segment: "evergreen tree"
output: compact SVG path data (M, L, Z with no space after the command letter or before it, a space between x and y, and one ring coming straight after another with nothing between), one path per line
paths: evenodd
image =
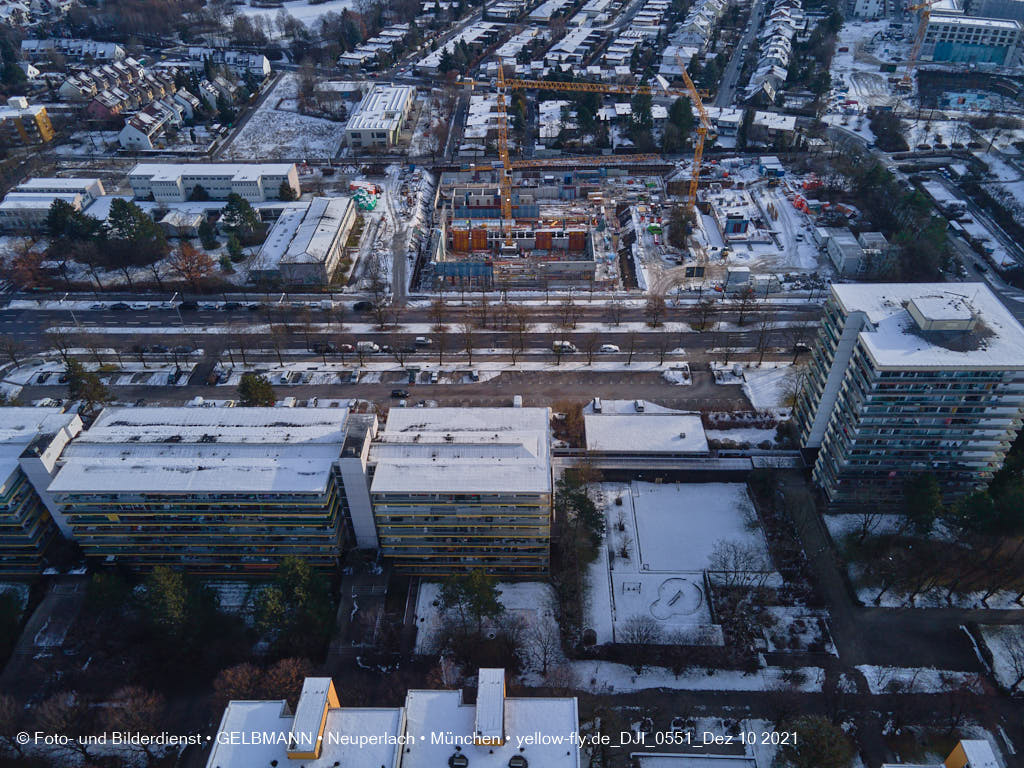
M244 373L238 386L239 404L244 406L272 407L276 401L276 394L269 380L265 376L252 373Z

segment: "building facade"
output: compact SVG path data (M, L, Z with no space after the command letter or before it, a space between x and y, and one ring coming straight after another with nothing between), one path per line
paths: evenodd
M947 501L985 487L1002 464L1007 450L1019 431L1024 410L1024 330L985 284L833 284L806 378L794 412L803 447L816 454L812 476L830 503L863 503L866 494L875 504L899 504L906 481L926 473L934 474Z
M355 149L378 148L389 148L398 143L402 128L408 120L415 98L415 89L411 86L385 85L376 85L367 93L353 112L345 128L345 138L349 147Z
M129 174L129 182L136 197L142 199L152 198L158 202L186 202L196 187L202 186L211 199L225 199L232 193L238 194L249 202L262 202L279 198L281 184L286 183L297 197L302 193L295 164L227 164L195 163L181 164L147 163L135 166Z
M929 17L921 52L922 59L938 62L965 63L987 63L1011 67L1017 62L1023 25L1019 21L1004 19L967 16L960 13L933 13Z
M5 107L0 107L0 133L9 146L30 146L48 143L53 139L55 132L45 107L40 105L30 105L25 97L10 97Z
M341 476L349 416L347 408L115 408L106 410L64 452L58 472L49 487L75 539L94 562L146 570L158 565L180 566L200 574L261 575L276 568L283 557L297 555L319 569L336 568L346 537L348 504ZM368 493L365 487L354 491L357 501ZM372 430L359 433L369 441Z
M56 508L46 489L57 457L68 442L81 431L82 423L78 415L62 413L59 408L30 407L0 408L0 578L35 577L44 569L46 552L60 536L60 525L54 514Z
M549 443L549 410L541 408L449 408L411 409L393 408L371 452L371 492L380 552L399 571L423 575L443 575L478 568L503 576L542 576L548 571L552 506L552 485Z
M356 219L356 206L351 196L314 198L305 209L297 208L287 210L277 219L250 268L250 272L254 280L279 280L290 285L328 285L342 257L345 245Z

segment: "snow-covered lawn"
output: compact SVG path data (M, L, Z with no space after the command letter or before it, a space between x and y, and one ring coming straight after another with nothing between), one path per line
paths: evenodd
M985 643L993 657L993 672L996 679L1000 684L1009 689L1020 684L1020 679L1024 672L1024 628L1019 625L980 625L980 630Z
M286 105L296 98L299 80L295 74L286 73L281 78L267 98L242 128L231 140L223 155L225 160L251 160L255 157L265 161L281 159L329 159L336 156L344 137L345 122L338 122L299 114L293 111L277 108L282 99ZM319 10L329 4L313 6Z
M606 514L605 547L588 571L589 589L584 611L587 626L595 631L597 644L614 642L634 616L653 616L664 634L684 634L690 642L721 644L720 630L712 624L704 588L703 571L709 567L711 554L718 540L728 540L754 545L761 553L765 566L770 568L766 543L744 485L719 483L697 484L657 484L638 482L627 485L602 483L595 493L596 501Z
M607 661L575 661L570 663L580 689L602 694L660 688L683 690L746 691L768 691L785 689L791 686L805 692L820 692L824 677L824 671L816 667L788 668L768 667L749 674L740 671L696 668L688 670L677 677L668 669L657 667L647 669L638 676L631 667Z
M518 618L526 628L544 624L553 629L556 637L558 632L554 610L556 599L552 588L549 584L540 582L502 582L497 586L501 593L499 600L505 609L506 615ZM431 653L436 651L437 635L442 626L444 616L439 607L440 584L433 582L423 582L419 588L416 605L416 619L417 633L415 649L416 653Z
M786 395L790 373L792 367L786 364L767 364L763 367L744 369L745 382L742 388L754 407L758 409L766 409L784 406L783 399ZM771 365L776 367L767 367Z
M879 694L897 691L907 693L938 693L965 688L979 693L983 689L981 676L976 673L925 668L887 667L881 666L859 665L855 667L865 676L871 694Z
M262 8L245 5L234 6L236 13L240 13L260 22L262 27L273 40L282 37L282 32L276 21L282 13L289 15L301 22L312 30L320 19L328 13L341 14L344 10L353 8L356 4L355 0L330 0L316 4L303 0L294 0L290 2L286 2L280 7L272 7Z

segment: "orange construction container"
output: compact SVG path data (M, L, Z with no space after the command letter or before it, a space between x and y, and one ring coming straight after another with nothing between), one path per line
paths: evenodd
M487 230L480 228L475 228L471 230L471 234L472 250L486 250L487 246Z
M454 251L461 252L468 252L470 249L470 243L469 232L465 230L454 230L452 233L453 240L452 241Z
M539 250L550 250L552 246L552 233L549 231L538 231L536 234L536 248Z
M569 233L569 251L580 251L584 250L586 241L586 236L584 232L574 231Z

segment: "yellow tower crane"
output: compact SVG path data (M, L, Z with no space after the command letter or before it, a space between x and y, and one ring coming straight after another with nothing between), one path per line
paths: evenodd
M496 82L497 95L498 151L500 161L499 176L499 194L504 242L507 247L515 246L512 236L512 168L543 167L564 164L565 159L512 161L509 153L506 94L517 89L626 94L631 95L644 94L649 95L688 96L697 106L701 121L697 130L698 136L688 206L692 208L696 202L696 189L705 138L711 129L711 124L697 90L680 61L686 90L671 89L663 78L659 78L661 88L642 85L569 82L506 78L503 61L499 58ZM571 157L572 164L591 166L604 163L625 165L641 163L660 158L658 154L639 154L610 158L601 156ZM475 166L470 170L481 170L487 166ZM467 81L471 88L477 84L473 81Z
M704 144L707 136L713 129L710 119L701 99L700 95L691 79L681 58L676 56L685 85L692 101L698 112L699 118L691 176L687 206L689 211L696 211L697 194L702 163Z
M916 65L919 54L923 44L931 13L931 6L935 4L941 0L929 0L925 2L916 4L908 7L908 11L922 11L919 26L916 33L910 56L907 61L905 72L900 84L904 88L910 87L912 83L913 71Z

